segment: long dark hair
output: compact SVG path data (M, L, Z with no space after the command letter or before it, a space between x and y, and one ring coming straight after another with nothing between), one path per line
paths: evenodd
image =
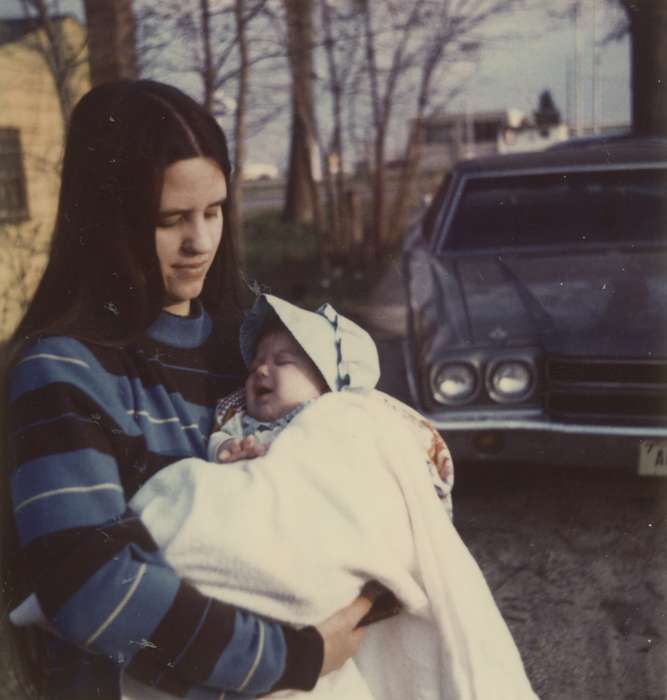
M174 87L149 80L123 81L105 84L91 90L79 101L72 114L64 156L58 211L48 264L31 304L10 342L14 349L29 340L44 334L65 333L100 342L123 342L140 334L160 313L164 292L155 246L155 232L164 171L173 162L194 157L207 157L217 162L229 185L231 169L225 135L213 117L198 103ZM240 284L226 204L223 208L225 232L203 287L202 300L210 311L238 312Z
M163 305L164 289L156 252L155 235L164 171L173 162L194 157L205 157L217 162L229 186L231 170L225 135L215 120L203 107L174 87L150 80L112 82L92 89L79 101L72 114L64 156L58 210L47 267L32 301L4 352L5 371L26 343L43 335L66 334L99 343L122 344L136 338L156 319ZM4 464L0 502L2 513L1 574L4 634L10 638L14 669L25 693L41 696L44 681L38 637L33 630L12 628L6 618L6 611L16 604L15 558L17 542L9 495L6 428L3 424L0 456ZM226 203L223 207L223 238L206 278L201 297L206 309L215 314L225 313L237 321L240 311L240 283Z

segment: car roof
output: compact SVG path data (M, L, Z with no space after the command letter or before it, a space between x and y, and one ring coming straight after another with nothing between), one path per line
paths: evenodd
M492 171L517 171L529 169L560 168L588 166L615 165L667 162L667 137L643 138L628 136L618 136L607 138L595 138L567 141L545 150L512 154L504 154L463 161L456 164L455 171L461 175L472 175Z

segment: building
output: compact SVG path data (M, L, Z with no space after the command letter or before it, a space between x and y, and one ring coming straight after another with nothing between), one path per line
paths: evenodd
M468 113L444 114L435 114L421 121L423 130L420 148L420 163L423 170L446 170L460 160L510 152L539 150L569 138L569 130L566 125L561 123L546 127L538 128L533 120L517 109L502 110Z
M47 248L57 208L60 166L65 135L65 120L56 84L47 59L49 46L46 31L33 19L0 20L0 240L0 338L6 336L14 326L45 264ZM90 86L84 27L74 18L67 16L52 17L53 35L68 66L67 77L69 105L76 101Z

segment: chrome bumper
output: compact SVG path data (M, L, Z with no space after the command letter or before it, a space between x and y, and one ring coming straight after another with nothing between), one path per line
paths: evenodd
M667 428L623 427L599 425L581 425L540 420L516 419L443 420L426 415L441 433L452 452L455 464L460 461L507 462L528 462L536 465L575 466L622 469L636 472L638 467L640 442L646 440L667 439Z
M455 418L443 419L423 414L440 432L473 431L526 431L546 433L556 433L564 435L609 436L648 439L667 439L667 427L606 426L553 422L528 418L518 419L509 417L505 418L482 416L472 419L468 413L464 419L459 420Z

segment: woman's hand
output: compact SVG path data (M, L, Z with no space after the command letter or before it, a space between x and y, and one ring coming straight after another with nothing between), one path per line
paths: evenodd
M372 602L367 597L359 596L349 605L336 612L317 627L324 641L324 656L321 676L339 668L358 650L363 636L363 628L357 628L358 623L370 609Z

